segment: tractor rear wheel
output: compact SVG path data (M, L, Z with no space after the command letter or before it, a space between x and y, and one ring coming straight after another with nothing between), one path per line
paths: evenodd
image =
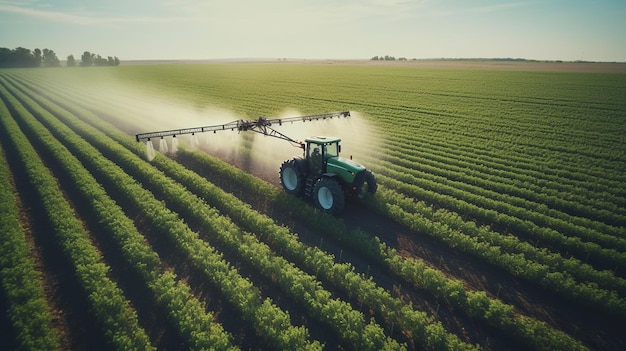
M345 200L344 194L340 185L337 181L331 178L327 178L323 177L317 181L313 188L313 198L316 206L323 211L335 215L340 213L344 210Z
M294 159L284 161L281 166L279 175L283 189L288 193L298 196L302 195L304 184L304 176L300 170Z

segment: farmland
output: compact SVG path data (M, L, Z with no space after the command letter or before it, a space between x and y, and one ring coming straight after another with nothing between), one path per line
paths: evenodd
M80 69L0 70L0 185L2 200L0 270L3 310L1 348L74 349L349 349L622 350L626 345L622 327L626 319L626 78L625 72L587 72L464 67L428 67L392 65L251 63L211 64L160 64ZM321 133L342 137L344 156L350 155L373 171L380 187L374 197L348 203L345 213L335 218L316 210L307 201L282 193L277 174L281 161L300 151L283 141L249 133L226 132L182 138L178 153L157 154L151 162L146 160L146 144L136 142L133 133L225 123L234 120L311 114L350 109L350 120L284 126L280 131L298 140Z

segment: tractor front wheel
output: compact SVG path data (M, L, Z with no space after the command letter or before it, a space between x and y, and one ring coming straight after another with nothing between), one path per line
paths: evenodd
M288 193L294 195L298 196L302 195L304 183L304 177L294 159L284 161L281 166L279 175L283 189Z
M339 183L335 180L331 178L320 178L313 188L313 197L316 206L323 211L335 215L340 213L344 210L345 199L344 194Z

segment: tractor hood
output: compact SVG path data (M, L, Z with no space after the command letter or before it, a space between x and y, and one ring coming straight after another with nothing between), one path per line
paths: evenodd
M358 173L367 169L362 165L350 159L342 157L332 157L328 159L327 166L327 171L337 173L345 172L352 173Z

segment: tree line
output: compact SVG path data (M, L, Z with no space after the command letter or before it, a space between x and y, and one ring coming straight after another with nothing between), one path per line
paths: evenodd
M38 67L61 67L61 62L54 51L46 48L42 50L38 49L31 50L26 48L20 47L11 50L0 46L0 68L15 68ZM84 66L119 66L120 60L116 57L109 56L105 58L97 54L86 51L82 54L79 62L71 55L67 56L66 67Z
M375 56L370 59L373 61L395 61L396 59L396 57L388 55L382 56L382 55L380 56ZM401 57L396 60L403 61L407 61L407 58L405 57ZM413 60L415 60L414 58Z

